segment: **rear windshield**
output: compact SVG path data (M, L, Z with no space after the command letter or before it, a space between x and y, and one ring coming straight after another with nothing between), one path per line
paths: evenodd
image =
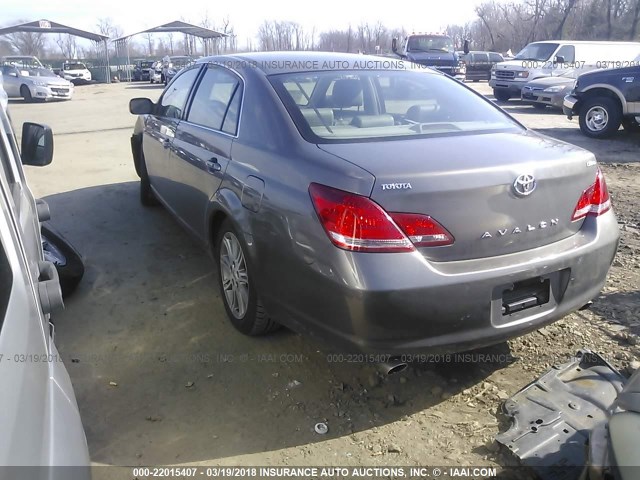
M520 127L497 108L455 80L440 74L408 70L375 70L337 71L290 73L269 76L270 80L304 138L313 143L341 142L356 140L370 140L511 129Z

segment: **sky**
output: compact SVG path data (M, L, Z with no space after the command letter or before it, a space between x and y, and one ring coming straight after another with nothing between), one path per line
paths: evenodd
M248 2L240 0L213 2L209 0L188 0L183 2L127 0L113 0L93 2L85 0L65 0L61 2L47 2L40 0L2 0L0 25L5 26L13 25L22 19L29 21L45 19L82 29L97 32L96 24L98 18L109 17L121 26L125 35L182 18L197 25L206 14L218 25L223 18L228 16L235 30L240 47L250 39L254 39L259 25L265 20L288 20L297 22L310 32L315 25L316 32L336 28L347 28L350 22L354 27L363 22L375 23L379 20L389 28L403 27L408 31L440 31L449 24L465 23L475 18L474 7L482 0L392 0L375 2L356 0L318 0L314 2L297 0L255 1ZM177 5L181 8L162 9L162 5Z

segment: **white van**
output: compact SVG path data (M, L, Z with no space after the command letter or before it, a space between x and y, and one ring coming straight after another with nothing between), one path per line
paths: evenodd
M542 41L530 43L511 60L496 64L492 70L489 84L493 89L495 98L500 101L506 101L513 97L520 98L522 87L528 82L538 78L558 75L570 69L580 69L585 67L606 68L616 68L639 65L637 59L640 55L640 43L634 42L562 41Z

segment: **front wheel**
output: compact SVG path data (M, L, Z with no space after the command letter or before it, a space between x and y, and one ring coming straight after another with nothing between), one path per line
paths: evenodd
M222 299L227 314L234 327L244 334L252 336L262 335L277 329L279 325L268 317L265 309L259 301L252 276L252 272L247 258L245 246L230 221L226 219L221 226L218 234L215 248L217 261L217 270Z
M54 264L59 276L60 286L64 299L73 293L82 279L85 271L83 261L81 256L62 234L46 223L41 224L42 247L45 260L50 261Z
M20 89L20 93L23 98L25 102L29 103L33 101L33 98L29 88L27 85L22 85Z
M494 93L494 97L499 101L503 102L507 102L511 97L511 96L508 91L503 90L499 89L495 89L493 91Z
M614 99L607 97L596 97L586 100L580 109L579 122L581 131L587 136L593 138L605 138L611 136L617 132L622 122L622 110L620 104Z

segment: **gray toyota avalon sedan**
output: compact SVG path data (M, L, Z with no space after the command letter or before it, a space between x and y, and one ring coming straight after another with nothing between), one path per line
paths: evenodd
M482 96L443 74L399 60L351 54L296 52L268 52L204 58L178 74L155 103L147 99L131 99L130 111L138 116L131 142L143 205L163 204L213 255L225 308L232 324L244 334L263 334L281 325L326 339L333 347L392 354L463 350L495 343L537 329L585 305L600 292L616 250L619 233L605 181L592 152L531 132Z

